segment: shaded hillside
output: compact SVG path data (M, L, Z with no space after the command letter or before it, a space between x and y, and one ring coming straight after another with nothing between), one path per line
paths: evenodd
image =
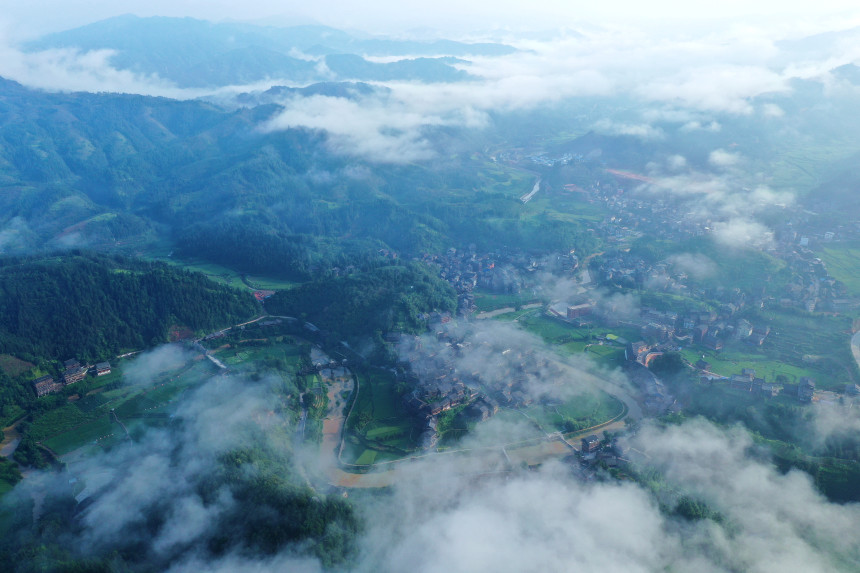
M516 192L487 192L480 172L484 164L466 154L462 128L446 127L426 131L426 137L449 150L446 157L427 162L401 165L369 164L331 152L326 134L302 128L266 133L258 128L282 108L273 104L229 111L206 102L112 94L50 94L26 89L13 82L1 81L0 92L0 253L9 255L61 248L92 248L135 252L155 242L171 242L184 253L248 270L307 278L315 267L346 264L355 253L359 260L385 247L412 254L475 242L482 249L511 244L523 248L587 248L591 239L580 221L552 221L553 234L539 228L547 214L536 217L524 210ZM328 84L318 87L319 93L367 92L362 84ZM268 258L267 252L284 254Z
M374 331L398 331L418 333L426 326L425 314L434 311L453 312L456 308L456 297L452 288L429 269L417 263L383 267L340 278L311 282L290 290L276 293L266 304L267 310L274 314L284 314L304 318L337 339L365 335Z
M163 264L87 255L68 255L49 258L0 260L0 352L30 359L41 358L64 360L71 357L90 362L111 357L123 351L137 350L166 341L169 327L175 324L187 326L196 331L213 330L251 317L258 309L252 295L214 283L201 274L186 272Z
M830 215L849 216L860 209L860 154L856 154L843 162L831 173L829 179L806 197L804 199L805 204L812 210Z

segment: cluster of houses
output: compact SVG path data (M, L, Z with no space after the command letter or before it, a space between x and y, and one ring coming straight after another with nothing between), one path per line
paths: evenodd
M692 312L681 316L672 311L658 311L646 308L642 309L639 321L641 335L643 340L628 346L627 358L647 365L650 358L664 351L676 349L679 344L692 343L714 351L722 350L726 341L731 339L740 340L754 346L761 346L771 332L770 325L754 325L745 319L729 320L725 319L736 309L733 305L723 305L732 307L719 314L713 310Z
M81 365L77 359L70 359L63 362L63 371L56 381L53 376L48 375L40 377L33 381L33 384L37 397L40 397L61 391L65 387L80 381L86 377L88 373L92 372L95 376L102 376L111 373L111 366L109 362L99 362L95 366Z
M780 393L781 387L777 384L765 382L765 379L757 376L755 369L744 368L740 374L733 374L729 380L730 387L736 389L744 391L752 392L767 398L775 397Z
M811 312L818 310L841 312L860 305L860 301L848 297L844 286L829 275L824 264L809 247L817 241L825 243L857 233L843 228L838 234L831 231L810 234L808 222L796 214L793 219L776 230L776 241L771 252L788 263L795 275L785 292L773 292L768 298L781 305L806 309ZM708 234L714 228L709 220L689 220L679 213L686 212L682 201L659 198L631 198L617 182L603 181L592 186L589 192L591 200L605 204L612 213L597 225L596 231L609 241L621 241L636 237L644 233L658 237L675 240ZM621 253L605 260L598 270L598 276L605 281L628 287L643 286L651 289L695 295L684 273L675 272L668 263L647 264L644 260L629 253ZM807 230L806 234L800 231L801 227Z
M538 271L548 271L571 274L579 267L579 260L573 252L562 252L551 255L538 257L517 249L503 248L496 252L478 253L474 244L465 249L458 250L452 247L442 254L424 254L422 261L437 267L441 278L452 284L458 295L458 312L465 317L476 310L475 299L472 291L478 287L495 293L518 294L524 289L529 275Z
M459 406L468 405L463 414L475 420L485 420L496 414L501 406L516 408L530 406L535 399L531 390L538 379L562 380L564 374L558 366L532 349L504 348L499 341L467 340L461 336L454 336L443 329L436 333L435 340L403 336L398 346L401 358L399 374L412 390L403 397L405 409L425 425L423 441L426 448L435 443L435 426L437 417L444 412Z
M784 388L779 384L768 382L763 378L758 376L755 369L745 367L740 373L732 374L728 379L724 378L732 389L749 392L767 398L772 398L778 396ZM815 394L816 384L814 379L807 377L800 377L797 385L796 398L802 403L812 403ZM695 367L704 372L710 372L711 364L702 358L695 363ZM853 384L848 384L845 390L846 395L860 395L860 388ZM714 377L702 376L700 380L703 384L710 385Z
M833 312L846 312L860 305L860 301L849 297L845 286L830 275L825 264L813 251L793 241L789 243L780 243L781 258L788 263L794 275L779 299L779 306L801 308L810 312L818 311ZM788 239L797 234L791 230L783 232L779 235Z
M796 210L787 221L775 229L775 242L767 247L770 253L786 262L794 275L785 290L767 292L768 284L753 296L752 304L774 303L786 307L802 308L808 311L847 312L860 306L860 299L850 297L844 285L829 274L824 263L809 247L838 240L847 240L860 234L860 224L832 229L817 229L806 214ZM603 204L611 213L592 230L609 242L623 242L645 235L676 241L712 233L716 222L687 214L699 212L690 208L689 202L676 196L638 195L625 192L647 180L632 174L609 171L615 175L596 181L585 190L589 201ZM653 265L630 252L620 251L604 258L596 270L599 280L627 288L641 287L697 297L710 289L691 284L687 273L665 261ZM717 346L718 336L708 341ZM714 293L708 293L708 298L715 298Z
M610 467L626 467L629 463L632 452L626 437L610 437L605 431L603 441L598 435L594 434L582 438L578 455L569 457L568 460L575 476L586 482L593 481L598 478L598 464Z

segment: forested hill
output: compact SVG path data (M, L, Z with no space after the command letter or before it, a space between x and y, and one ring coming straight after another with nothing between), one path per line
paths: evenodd
M591 250L596 243L585 221L524 208L518 196L532 187L533 179L511 183L502 169L498 186L488 187L479 161L465 152L463 130L436 131L433 135L451 154L420 164L372 164L332 152L326 134L305 129L267 132L257 129L282 108L273 104L229 111L205 102L117 94L45 93L0 78L0 253L17 254L73 248L138 252L152 246L169 244L179 255L197 257L242 271L305 280L320 277L320 269L336 266L363 266L381 247L412 255L473 243L484 250L512 244L524 249ZM335 84L319 87L327 93L338 93Z
M318 280L287 291L278 292L267 303L267 310L273 314L286 314L303 318L337 339L356 337L375 331L383 332L398 331L418 333L426 327L425 314L434 311L455 311L457 302L456 296L451 286L434 274L426 267L416 262L377 268L341 278Z
M168 330L172 325L186 326L196 331L213 330L251 317L259 309L252 295L214 283L202 275L176 269L164 264L95 255L72 254L57 257L25 259L12 258L0 259L0 354L11 354L28 360L43 359L65 360L71 357L90 362L111 357L123 351L145 348L167 340Z

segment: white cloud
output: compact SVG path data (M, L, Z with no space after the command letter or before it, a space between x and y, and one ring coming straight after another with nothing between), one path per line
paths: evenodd
M762 112L765 116L772 117L781 117L785 115L784 110L779 106L775 104L769 103L762 106Z
M633 482L581 482L563 464L549 463L536 472L481 473L482 464L476 459L447 464L443 461L419 462L403 468L391 496L370 507L370 532L364 539L360 571L411 569L420 573L452 571L662 571L703 572L800 570L807 572L852 571L860 561L860 550L850 535L843 534L860 526L860 508L855 504L842 505L828 502L814 488L808 475L795 471L783 475L753 450L751 437L741 428L725 430L699 420L663 429L646 425L631 445L644 454L636 458L657 471L657 496ZM670 513L682 495L704 503L722 519L690 521ZM658 498L668 511L662 513L657 504Z
M166 344L137 355L123 370L124 379L127 383L144 386L150 386L156 383L159 376L168 370L176 368L187 362L191 358L191 353L178 344Z
M0 228L0 254L10 254L23 252L27 249L31 242L31 237L32 233L24 219L19 216L15 216Z
M707 279L717 274L718 267L711 259L704 255L696 253L681 253L670 257L667 261L674 266L676 271L685 273L698 280Z
M687 132L696 131L719 132L722 128L721 124L715 121L705 124L703 124L699 121L691 121L684 124L680 129Z
M735 166L740 162L741 158L739 154L726 151L722 149L718 149L713 151L709 154L708 161L712 166L722 168L731 167Z
M726 112L736 114L750 114L752 109L749 99L764 93L787 91L786 78L762 66L719 65L710 67L694 68L680 72L673 76L658 78L639 87L636 92L645 99L673 103L697 109Z
M294 128L305 128L325 131L329 136L330 144L334 151L359 155L383 162L402 163L431 158L434 153L428 142L422 138L421 129L427 126L437 126L450 124L454 121L440 116L420 114L403 105L384 106L379 100L367 100L361 103L343 98L319 96L296 98L286 103L286 109L267 122L262 128L266 131Z
M815 489L809 476L797 470L782 474L769 462L756 460L751 453L754 444L748 433L739 427L726 431L699 420L663 430L651 427L641 433L635 442L648 454L648 463L662 469L670 484L704 501L725 515L727 528L738 528L736 536L713 527L700 541L711 546L710 559L717 558L727 570L824 572L855 569L860 558L860 550L852 538L841 533L860 525L860 505L830 503Z
M175 87L172 83L153 75L146 76L125 70L118 70L111 65L110 61L114 53L111 49L83 52L73 49L60 49L29 53L21 51L13 47L0 43L0 76L16 81L30 87L46 90L135 93L180 98L190 97L188 93Z
M612 135L630 135L645 140L656 140L665 139L665 134L662 129L654 127L648 124L638 124L620 123L605 119L597 122L593 127L596 131Z
M680 155L676 154L671 156L666 160L667 166L670 170L674 171L678 171L683 169L687 166L687 162L686 158Z
M765 248L773 244L773 232L760 222L744 218L734 218L727 221L716 223L713 230L713 237L722 245L734 248Z

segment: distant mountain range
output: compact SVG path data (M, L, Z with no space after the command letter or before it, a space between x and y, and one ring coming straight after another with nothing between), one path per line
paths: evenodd
M518 202L505 194L481 189L480 160L465 152L479 146L461 127L426 128L423 134L448 153L424 164L374 165L331 151L325 132L301 128L268 133L258 128L284 107L257 100L286 94L358 97L386 89L359 83L331 83L299 88L273 88L270 94L248 94L249 106L229 110L204 101L183 101L127 94L46 93L0 78L0 254L19 254L67 248L83 248L138 253L158 248L223 264L245 272L307 280L321 269L361 264L386 247L402 253L437 251L458 243L498 244L504 241L536 248L556 248L547 241L591 240L579 223L551 221L552 233L538 232L540 221L516 217Z
M503 56L517 51L512 46L495 43L467 43L445 40L424 42L370 37L357 37L342 31L322 26L299 26L279 28L230 23L214 23L187 18L121 16L70 30L49 35L25 45L25 50L36 51L49 49L114 50L111 62L116 68L148 75L155 74L182 87L209 87L243 84L273 78L296 83L339 80L406 80L430 82L451 82L469 79L469 75L454 66L470 56ZM373 56L400 56L404 58L393 62L375 62L365 59Z

